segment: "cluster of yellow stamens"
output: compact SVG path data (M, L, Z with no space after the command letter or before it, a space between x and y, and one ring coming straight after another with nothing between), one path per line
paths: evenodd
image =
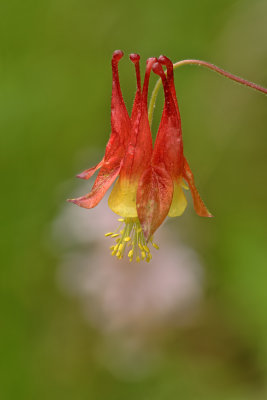
M130 262L134 259L138 262L145 259L148 263L152 258L148 245L151 243L154 248L159 249L159 246L153 242L153 238L150 238L148 243L145 238L138 218L121 218L117 220L121 223L120 224L117 230L113 232L106 233L105 236L109 236L112 238L116 238L116 244L110 247L112 255L116 256L118 259L122 259L127 248L128 253L128 257ZM124 223L124 228L122 228Z

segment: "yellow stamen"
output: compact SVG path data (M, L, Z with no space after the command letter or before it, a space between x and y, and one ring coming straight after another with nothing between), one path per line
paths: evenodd
M146 253L143 251L141 251L141 256L143 261L146 257Z
M119 248L118 248L120 253L121 251L122 253L122 251L124 247L124 245L123 244L119 244Z
M146 262L150 262L152 258L152 256L151 253L147 254L146 261Z
M159 246L155 243L152 243L152 245L155 249L159 250Z
M149 244L151 244L158 249L158 246L152 242L152 238L147 242L145 238L138 218L119 218L119 223L124 222L124 228L118 233L119 228L114 232L110 232L105 235L115 239L116 244L110 247L111 253L112 255L116 255L117 259L122 259L126 248L130 246L130 250L128 252L128 258L130 262L135 258L136 262L140 262L142 260L150 261L152 257L150 253Z
M111 254L114 255L115 255L118 249L118 245L119 244L115 245L113 250Z
M143 245L143 250L144 248L145 252L149 253L150 252L149 248L145 245Z

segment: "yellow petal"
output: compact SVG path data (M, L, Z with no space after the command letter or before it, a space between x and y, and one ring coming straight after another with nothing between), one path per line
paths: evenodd
M187 201L181 186L181 183L176 183L175 181L174 185L174 189L172 203L169 211L168 216L171 217L181 216L183 213L187 205Z
M116 183L109 197L108 204L112 211L119 215L123 217L132 218L137 217L136 200L136 195L138 182L134 183L128 181L124 179L119 179Z

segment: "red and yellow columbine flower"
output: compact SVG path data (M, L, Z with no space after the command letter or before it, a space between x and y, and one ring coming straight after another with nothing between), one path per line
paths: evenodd
M99 167L101 169L90 193L86 195L69 201L85 208L92 208L97 205L113 182L119 177L112 191L108 202L111 209L120 216L121 225L117 231L106 234L116 238L116 243L112 248L112 254L122 258L127 247L131 246L128 253L130 261L134 258L138 261L145 258L148 262L151 257L147 242L144 236L138 217L136 205L136 196L139 180L143 172L150 164L153 150L151 133L147 113L147 101L149 77L155 58L148 59L143 86L141 89L139 61L140 57L136 54L130 55L131 61L135 64L137 87L131 118L128 115L121 92L118 73L118 62L123 55L122 51L115 51L112 60L113 83L112 90L111 117L111 126L112 130L103 160L96 166L81 173L77 176L88 180ZM124 223L124 229L120 229Z
M136 54L130 55L130 59L135 65L137 84L137 89L131 116L128 115L121 92L118 73L118 62L124 54L120 51L115 51L112 58L112 69L113 77L111 111L111 135L107 145L104 158L95 166L77 175L83 179L89 179L97 169L101 169L90 193L70 201L84 208L92 208L97 205L113 182L118 178L110 195L108 203L111 210L120 216L120 227L114 232L110 232L105 235L116 239L116 244L111 247L112 255L122 258L126 250L130 261L145 259L149 262L151 258L149 247L151 243L155 248L159 248L153 241L153 234L168 215L172 217L181 215L185 209L187 204L183 191L184 184L183 180L187 181L192 194L196 211L200 216L211 216L201 199L195 187L192 173L183 155L181 124L173 77L173 67L171 61L165 57L148 59L142 89L141 84L139 62L140 57ZM162 78L165 96L165 104L154 148L148 119L147 105L148 87L151 69ZM167 65L167 79L164 73L161 64Z

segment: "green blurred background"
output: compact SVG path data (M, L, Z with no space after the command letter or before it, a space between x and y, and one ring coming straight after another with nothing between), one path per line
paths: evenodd
M200 67L186 66L174 72L182 119L185 153L194 172L198 188L215 218L208 221L195 216L191 204L183 217L172 222L173 233L179 230L179 240L198 254L202 261L206 276L201 310L190 326L164 329L161 325L146 340L144 355L153 341L155 352L160 351L161 357L145 375L118 374L100 360L95 349L101 347L103 333L85 318L78 296L70 296L59 286L57 275L64 251L53 231L53 222L63 209L75 207L65 203L65 199L88 189L87 182L77 184L75 174L93 164L103 154L110 127L111 70L110 63L112 52L119 47L127 54L137 52L141 55L143 68L147 57L165 54L175 61L187 58L197 58L212 62L245 78L267 86L266 18L267 0L140 1L30 0L1 1L0 99L2 187L1 206L1 301L0 355L1 370L0 399L122 400L126 399L241 400L267 399L267 265L266 224L267 182L266 131L267 125L266 96L236 84ZM121 84L126 103L131 107L135 88L133 67L126 57L120 63ZM160 98L155 113L154 129L159 120L162 104ZM120 350L116 337L109 343L114 350L113 358ZM156 79L152 76L151 90ZM161 230L169 229L167 223Z

